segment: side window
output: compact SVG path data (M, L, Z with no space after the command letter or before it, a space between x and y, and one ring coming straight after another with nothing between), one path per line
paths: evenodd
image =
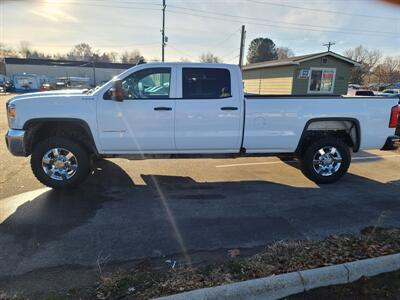
M183 68L182 78L183 94L183 99L214 99L231 97L231 83L230 74L229 70L225 69L211 68Z
M136 99L160 99L169 98L170 94L170 90L171 68L150 68L148 69L144 69L133 73L128 76L118 83L121 89L122 88L123 97L125 100ZM111 97L105 97L105 99L110 98L111 100Z

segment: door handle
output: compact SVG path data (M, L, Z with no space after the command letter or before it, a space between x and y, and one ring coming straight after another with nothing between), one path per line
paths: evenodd
M221 110L238 110L238 107L221 107Z
M154 110L157 111L170 111L173 109L170 107L154 107Z

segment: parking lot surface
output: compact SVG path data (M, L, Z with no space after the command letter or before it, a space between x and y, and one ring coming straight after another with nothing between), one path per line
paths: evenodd
M45 187L36 181L30 170L29 158L17 158L10 155L2 141L0 149L0 287L12 284L11 276L25 276L39 270L52 270L66 266L79 268L96 266L101 259L111 263L127 262L149 257L164 258L183 253L182 260L189 263L198 253L238 248L256 248L280 239L319 239L331 234L354 233L368 226L400 226L400 152L371 151L356 154L348 175L336 184L319 186L305 178L298 169L296 161L282 161L275 157L226 159L177 159L132 161L121 159L104 160L97 163L91 177L78 189L66 191L55 191ZM7 128L4 104L8 96L0 96L0 133L4 135Z

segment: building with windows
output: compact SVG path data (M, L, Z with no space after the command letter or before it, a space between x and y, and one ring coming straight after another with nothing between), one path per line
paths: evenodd
M292 57L285 59L275 60L246 65L242 67L243 73L244 87L245 93L258 94L277 94L300 95L342 95L347 94L349 79L352 68L359 65L359 63L336 53L329 51L320 53Z
M95 86L105 81L111 80L113 76L117 75L127 69L134 66L133 64L111 63L64 60L20 58L6 57L0 63L0 71L6 76L12 78L28 74L39 76L45 76L50 83L55 83L61 79L87 78L89 85Z

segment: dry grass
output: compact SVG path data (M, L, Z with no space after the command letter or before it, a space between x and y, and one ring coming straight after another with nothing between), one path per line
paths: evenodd
M66 294L54 295L42 298L49 300L74 299L146 299L179 293L196 289L209 287L284 273L326 266L400 252L400 229L385 229L377 227L371 227L364 230L358 235L350 235L332 236L320 241L278 241L268 246L258 254L244 258L240 257L240 250L228 251L227 260L223 263L191 268L178 265L174 268L164 269L156 268L149 259L143 261L130 270L111 273L107 273L99 267L99 280L92 289L71 291ZM0 293L0 299L13 300L18 300L23 298Z
M267 247L260 253L248 258L234 257L224 263L195 268L181 267L162 271L154 269L149 261L144 261L128 272L109 274L103 278L91 296L100 299L122 299L134 296L130 299L145 299L178 293L195 289L208 287L289 272L337 264L362 259L391 254L400 252L400 229L390 229L368 228L359 235L355 236L350 235L332 236L321 241L279 241ZM133 292L127 292L130 287L136 288Z

